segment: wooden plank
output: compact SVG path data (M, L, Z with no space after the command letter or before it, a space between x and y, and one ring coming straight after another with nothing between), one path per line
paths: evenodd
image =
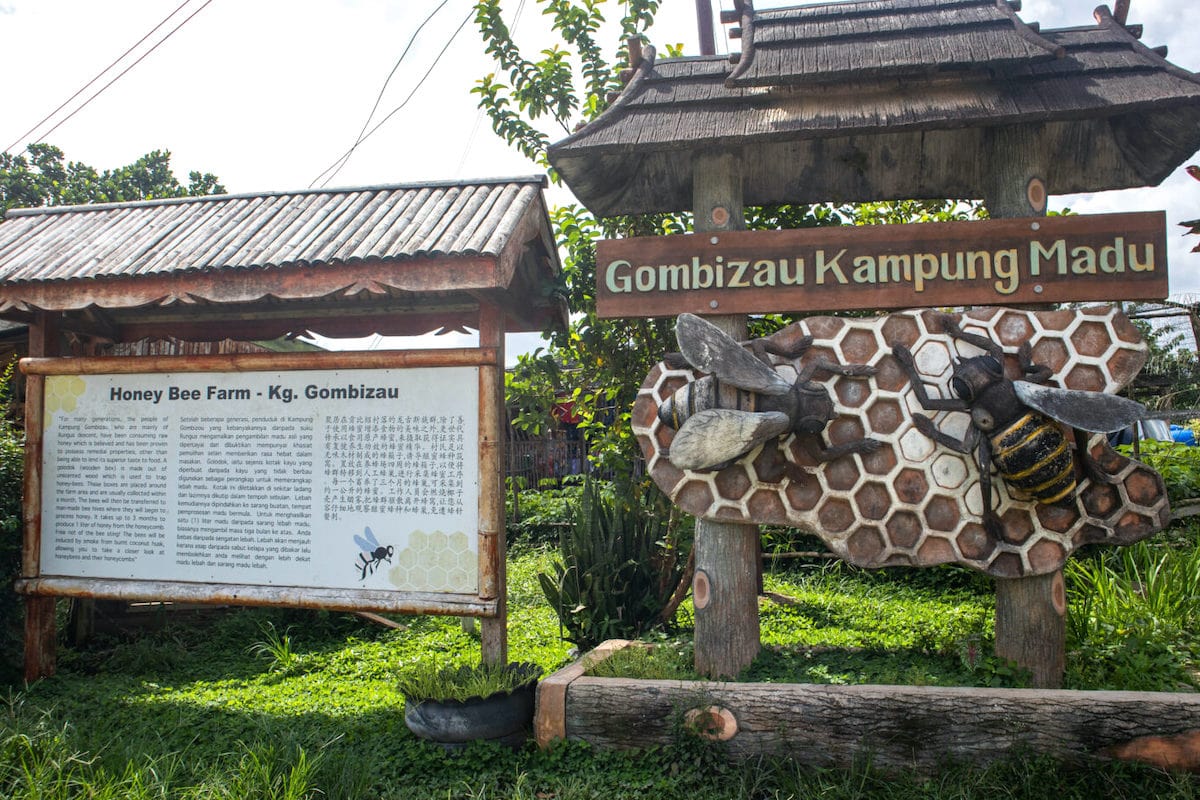
M537 689L535 720L535 736L539 746L545 747L555 740L566 738L566 705L569 686L584 675L586 671L615 652L633 644L628 640L607 640L576 661L557 671L540 682Z
M804 765L849 768L869 757L874 767L932 769L953 760L984 764L1029 752L1070 760L1115 759L1136 760L1171 769L1200 769L1200 694L892 686L841 686L633 680L576 676L565 693L564 737L608 748L643 748L675 742L679 720L693 709L728 711L738 732L726 742L728 757L742 762L762 756L783 756Z
M120 600L132 602L168 600L184 602L254 606L274 606L345 611L369 611L406 614L430 614L489 617L497 614L497 602L469 595L312 587L223 584L205 584L174 581L99 579L71 577L45 576L38 578L17 580L14 585L15 592L34 598L70 597Z
M403 350L272 353L246 353L181 357L177 356L95 357L67 358L28 358L20 360L20 369L28 376L110 374L135 374L161 372L193 373L198 372L233 372L436 367L495 366L499 355L495 348L456 348L432 350Z
M769 231L733 231L599 241L597 248L597 308L601 317L664 316L682 313L719 313L806 312L871 308L906 308L914 305L951 306L1163 298L1168 293L1164 212L1034 218L1025 197L1028 177L1017 190L1025 215L1022 219Z

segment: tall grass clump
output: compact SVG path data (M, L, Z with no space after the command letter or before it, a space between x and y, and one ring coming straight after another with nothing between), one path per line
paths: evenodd
M1069 561L1065 569L1069 598L1067 686L1081 688L1173 691L1200 686L1200 600L1200 545L1193 536L1192 542L1174 545L1145 542Z
M668 607L684 570L678 526L674 524L669 502L655 489L628 483L606 485L590 479L585 484L574 512L573 523L560 539L559 560L538 577L546 599L558 615L563 637L586 650L609 638L635 638L654 628L670 624Z

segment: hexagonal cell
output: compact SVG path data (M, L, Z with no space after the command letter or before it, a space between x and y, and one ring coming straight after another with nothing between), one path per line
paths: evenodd
M872 481L868 481L855 492L853 500L858 513L862 518L870 520L880 520L884 518L891 506L892 500L885 484Z
M631 413L631 421L634 427L648 429L657 422L658 405L650 395L640 394L635 401Z
M917 514L907 511L898 511L891 516L886 525L887 536L895 548L909 549L915 547L920 540L924 532L923 526L920 518Z
M890 347L900 344L910 348L920 337L921 331L916 319L909 315L901 314L895 314L889 316L884 323L881 331L883 340Z
M445 589L447 580L447 570L437 565L428 568L425 577L424 585L433 589Z
M924 511L924 516L929 527L934 530L950 532L956 529L961 519L960 511L957 503L953 498L939 495L931 498Z
M937 340L930 340L919 346L913 355L917 370L923 376L935 380L949 376L952 365L952 360L950 349L945 342Z
M1062 505L1058 504L1052 505L1039 504L1034 508L1039 522L1045 529L1058 533L1065 533L1075 525L1079 518L1079 514L1075 505Z
M987 570L989 574L997 577L1014 578L1023 576L1025 572L1023 565L1019 556L1014 553L1001 553L992 561Z
M1043 338L1032 346L1032 359L1035 364L1047 366L1054 374L1060 374L1071 357L1066 346L1060 339L1050 338Z
M736 464L716 472L715 483L719 496L727 500L738 501L750 490L752 484L748 475L742 466Z
M1077 313L1075 310L1061 309L1063 310L1044 311L1035 313L1036 320L1043 330L1050 331L1065 331L1070 327L1077 317Z
M1089 483L1080 495L1083 505L1089 515L1096 518L1103 519L1113 512L1120 503L1119 493L1115 487L1109 484L1103 484Z
M898 459L892 446L884 446L874 452L861 456L863 467L866 473L879 476L890 474L898 466Z
M875 380L876 385L881 391L898 392L907 388L909 384L909 379L907 373L903 371L895 357L889 354L879 360Z
M825 480L829 488L834 491L848 491L856 485L861 475L858 466L852 458L840 458L828 464L824 471Z
M1099 367L1088 364L1077 364L1071 368L1064 378L1064 384L1066 388L1084 391L1102 392L1108 382Z
M830 444L837 445L862 439L866 434L862 422L857 417L849 416L840 416L829 424L827 431Z
M846 543L849 559L852 563L862 565L872 565L883 551L885 546L883 538L879 531L873 527L863 526L850 535Z
M1034 530L1033 518L1027 510L1018 508L1011 508L1001 517L1002 535L1005 541L1010 544L1022 544L1027 541Z
M995 329L998 340L1003 346L1014 347L1031 340L1034 333L1033 325L1026 313L1012 310L1005 310L996 324Z
M918 506L925 498L929 490L929 486L924 473L915 469L907 468L901 470L893 484L896 495L900 502Z
M792 509L802 512L812 511L823 496L823 491L816 477L811 475L804 481L793 481L789 483L785 491L785 498L787 503Z
M809 317L804 321L808 328L809 333L816 339L834 339L846 324L845 320L835 317Z
M982 525L973 522L965 525L956 538L957 545L964 558L977 561L985 561L997 547L997 542L988 535Z
M1154 519L1146 515L1130 511L1121 516L1114 532L1125 542L1134 542L1146 537L1158 529Z
M1109 330L1105 324L1098 322L1081 322L1077 328L1070 335L1070 340L1076 352L1081 355L1091 357L1098 357L1104 354L1109 348L1111 341Z
M920 545L917 556L918 563L922 566L930 566L958 561L952 542L944 538L928 534Z
M736 523L746 522L747 518L739 505L721 505L713 511L710 511L710 517L718 521Z
M900 437L899 446L901 453L906 460L917 463L926 461L934 454L936 447L935 443L915 428L910 428Z
M934 460L931 469L931 473L934 483L938 486L945 489L956 489L965 483L969 475L967 465L963 456L947 453L943 453Z
M749 519L760 524L777 523L786 519L786 511L779 492L771 489L760 489L752 494L747 503Z
M835 393L839 402L844 406L851 409L861 407L872 395L869 383L865 380L849 378L842 378L835 383Z
M1127 493L1131 502L1143 506L1151 506L1157 503L1165 493L1165 488L1161 477L1154 471L1147 467L1141 466L1136 468L1125 478L1125 485Z
M447 577L447 582L452 590L461 591L470 590L473 586L474 582L471 575L464 569L458 568L450 572Z
M651 468L654 479L661 487L673 487L678 485L684 478L684 472L670 463L668 459L664 457L660 457L653 461ZM649 460L653 454L647 454Z
M688 512L698 516L706 513L713 504L715 498L711 487L706 481L696 480L688 480L678 489L674 497L675 504Z
M877 398L866 411L867 420L873 433L885 435L896 431L905 420L905 416L898 401L893 398Z
M1045 574L1061 568L1065 561L1068 552L1058 543L1049 539L1041 539L1028 550L1028 559L1031 571L1037 574Z
M874 330L864 329L852 329L846 333L839 345L846 363L852 363L867 364L879 350L880 346Z
M1118 349L1107 360L1107 370L1117 384L1122 386L1131 382L1141 369L1146 361L1146 352L1129 349Z
M821 505L817 513L822 528L827 532L836 533L846 530L853 524L856 518L852 507L848 500L840 497L827 497Z
M1104 542L1110 537L1110 532L1106 529L1100 526L1089 523L1082 526L1074 535L1072 540L1073 544L1077 547L1087 544L1100 543Z

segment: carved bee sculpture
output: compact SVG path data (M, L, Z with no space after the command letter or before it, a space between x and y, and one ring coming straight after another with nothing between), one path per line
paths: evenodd
M842 365L823 359L814 361L798 373L795 381L788 381L772 368L767 353L789 358L797 357L813 344L811 335L783 350L769 338L751 341L747 348L704 319L691 314L681 314L675 330L681 352L667 357L679 367L678 359L708 375L681 387L659 407L658 416L661 422L677 431L667 456L678 468L693 470L720 470L763 443L791 433L813 437L818 461L825 462L850 454L875 452L882 444L874 439L864 438L827 447L819 435L836 416L833 401L825 387L811 380L818 370L856 378L874 375L875 368L863 365ZM780 457L776 465L776 479L790 466Z
M1114 481L1088 451L1086 432L1109 434L1149 415L1144 405L1112 394L1058 388L1045 384L1052 377L1050 368L1034 364L1028 342L1019 347L1018 360L1022 373L1030 380L1011 380L1005 377L1003 348L987 337L963 331L953 317L940 316L941 325L949 336L979 348L985 354L955 360L950 382L955 398L930 398L910 352L902 343L893 345L893 353L908 376L920 405L928 411L960 411L970 415L970 425L961 440L942 432L927 415L913 413L913 423L924 435L957 452L976 455L984 504L984 526L990 535L1003 539L1003 527L993 508L992 466L1010 488L1041 504L1071 502L1077 487L1076 462L1092 481L1110 483ZM1072 447L1057 420L1073 429L1076 445Z
M798 527L819 537L840 558L861 567L961 565L1002 578L1047 574L1061 568L1071 553L1086 545L1128 545L1152 535L1169 521L1170 510L1162 475L1113 449L1100 433L1072 440L1070 428L1109 427L1142 410L1112 411L1108 399L1130 383L1144 364L1149 350L1136 326L1117 307L1096 307L1034 311L997 307L980 308L949 316L929 309L860 318L811 316L743 347L710 332L689 336L690 319L680 321L681 354L661 360L648 372L629 416L650 476L681 510L708 520ZM992 444L981 423L992 424L997 432L1011 426L999 400L1015 397L1020 409L1038 414L1034 441L1054 452L1064 442L1066 459L1020 445L1011 456ZM734 371L725 362L745 357L755 374L766 364L802 400L786 397L774 378L760 375L762 386ZM1044 465L1047 477L1023 489L1018 460ZM1064 492L1057 502L1038 502L1029 492L1063 471L1059 490L1037 490L1044 501ZM926 410L921 397L951 400L945 410ZM1003 364L1008 378L993 392L984 391ZM728 443L683 445L692 436ZM955 448L929 434L933 428L961 447ZM847 444L853 456L829 459ZM1060 427L1068 428L1061 442L1048 428ZM989 468L981 471L978 463L984 446ZM773 411L788 419L753 417ZM733 413L736 423L717 422ZM697 414L707 425L689 423Z

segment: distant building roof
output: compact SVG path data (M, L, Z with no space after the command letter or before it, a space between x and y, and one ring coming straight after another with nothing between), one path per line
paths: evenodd
M746 44L736 66L717 56L642 60L622 94L604 114L549 149L549 160L582 203L599 216L690 209L694 152L723 149L740 155L746 204L982 197L989 167L986 156L990 128L1021 125L1033 129L1045 159L1047 188L1061 194L1158 184L1200 146L1200 79L1139 42L1140 28L1120 24L1103 5L1096 11L1096 25L1043 31L1022 22L1004 0L870 0L756 12L747 2L740 32Z
M450 309L450 324L471 324L454 318L455 310L479 305L479 299L493 299L508 311L510 330L541 330L548 320L565 319L565 308L551 289L560 268L542 193L544 176L522 178L201 197L112 204L10 210L0 228L0 314L18 319L31 310L80 311L93 307L129 320L145 307L177 304L219 317L235 307L239 317L251 317L282 300L311 303L315 317L320 308L343 307L361 317L368 311L362 305L385 305L399 328L406 314L419 330L434 310ZM350 327L351 319L337 312L335 327Z

